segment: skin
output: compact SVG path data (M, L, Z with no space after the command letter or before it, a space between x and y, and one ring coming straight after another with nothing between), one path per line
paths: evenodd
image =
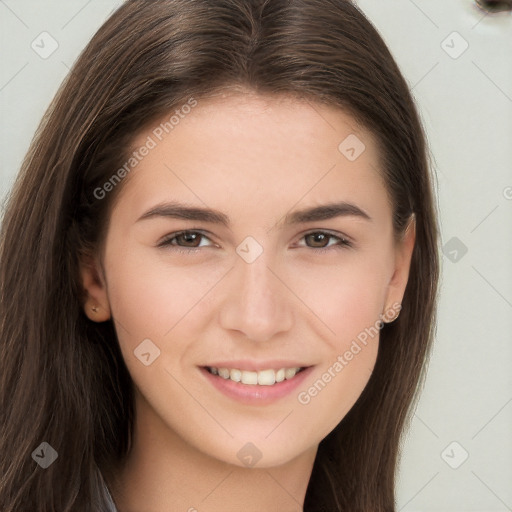
M111 491L121 512L141 510L154 512L244 510L248 512L266 510L301 511L319 442L339 423L360 396L373 371L379 344L378 334L306 404L298 402L298 392L307 391L349 349L354 339L403 299L415 237L414 221L399 244L393 240L391 203L379 171L379 157L373 137L346 114L338 109L285 97L264 97L249 93L230 93L203 100L130 172L112 212L102 254L82 266L83 287L89 292L85 310L92 322L114 319L122 353L136 387L136 425L133 450ZM222 360L292 359L314 367L303 386L271 405L245 405L223 395L206 380L197 367ZM205 222L158 217L137 221L150 208L169 199L219 210L230 216L231 228ZM279 225L285 213L342 199L368 212L371 221L351 215L297 225ZM337 148L348 135L355 133L367 148L355 161L349 161ZM249 264L235 250L248 235L254 238L264 251ZM160 350L160 355L146 367L133 352L148 337ZM250 441L263 455L254 467L247 467L236 455ZM192 241L177 237L172 246L158 247L163 238L181 230L201 230L205 236ZM320 239L305 235L316 231L328 231L351 240L353 247L342 247L336 238ZM133 147L141 147L153 131L149 129L138 136ZM330 246L324 253L315 249Z

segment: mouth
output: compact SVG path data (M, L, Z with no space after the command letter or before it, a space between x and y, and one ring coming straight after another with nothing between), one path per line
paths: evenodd
M246 362L240 363L241 369L234 361L231 365L221 363L217 366L203 366L199 367L201 373L204 377L206 382L219 392L230 399L246 405L261 406L269 405L284 399L290 399L298 388L305 385L306 381L314 370L315 366L299 366L294 363L281 363L261 364L261 370L254 364ZM267 367L274 366L274 368Z
M205 369L212 375L228 380L250 386L274 386L286 380L291 380L298 374L308 367L284 367L277 370L269 369L254 371L243 370L236 368L217 367L207 366Z

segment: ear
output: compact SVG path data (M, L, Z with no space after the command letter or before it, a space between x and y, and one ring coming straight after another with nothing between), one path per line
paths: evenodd
M90 320L97 322L102 322L108 320L111 315L106 283L101 265L97 258L87 258L80 264L80 272L83 286L87 297L83 306L85 313Z
M411 260L416 238L416 220L414 212L411 217L401 240L396 244L395 255L395 266L393 275L388 285L388 290L386 295L384 315L388 312L397 309L393 305L402 303L403 298L408 280L409 276Z

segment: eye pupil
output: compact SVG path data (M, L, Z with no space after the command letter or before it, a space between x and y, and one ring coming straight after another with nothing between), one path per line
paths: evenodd
M328 237L323 233L313 233L308 236L310 236L314 238L314 242L317 243L317 242L321 243Z
M193 243L197 239L198 235L195 233L183 233L180 235L185 242L186 243Z

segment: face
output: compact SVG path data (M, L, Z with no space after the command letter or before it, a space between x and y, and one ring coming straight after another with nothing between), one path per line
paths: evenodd
M87 313L92 321L114 320L122 353L137 390L137 414L175 440L209 457L242 467L249 456L260 457L259 468L280 465L316 447L354 405L371 376L377 356L382 315L389 320L399 311L393 306L401 302L407 280L414 239L413 227L399 245L393 239L391 206L381 174L375 139L349 116L337 109L288 98L273 98L244 94L233 94L200 101L169 133L158 131L159 122L138 137L133 148L151 147L121 185L122 189L111 216L101 259L95 267L83 266L83 283L88 292ZM180 207L195 208L187 218ZM318 207L337 205L329 210Z

